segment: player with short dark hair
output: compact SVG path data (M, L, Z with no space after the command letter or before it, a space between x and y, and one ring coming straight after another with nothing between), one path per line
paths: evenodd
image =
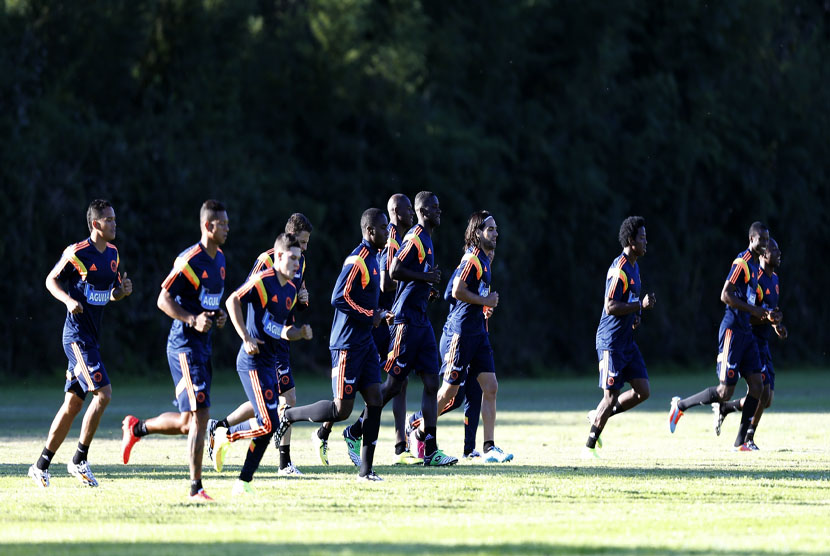
M746 442L751 443L757 449L754 440L754 435L765 409L770 407L774 398L775 374L768 341L773 330L782 341L788 337L788 332L780 319L777 324L766 321L759 321L752 319L752 331L758 346L762 366L763 382L763 390L758 407L752 419L751 425L746 434ZM774 239L770 237L766 251L760 258L760 271L758 279L758 293L756 303L768 310L779 311L779 280L776 271L780 267L781 255L780 248ZM721 404L716 402L711 405L715 419L715 432L719 436L724 418L730 413L740 411L743 407L746 397Z
M478 210L470 216L465 234L464 255L452 278L450 309L443 331L440 344L443 382L438 394L438 407L442 414L458 406L454 401L462 385L477 380L483 393L481 411L484 422L484 462L489 463L500 463L513 460L513 455L505 452L495 445L494 436L496 413L496 397L498 389L492 348L490 344L485 313L498 307L499 293L490 290L492 270L491 263L498 239L498 229L495 219L488 211ZM420 447L424 432L421 412L415 412L407 422L415 437L410 443Z
M293 213L285 224L285 232L295 238L301 250L301 255L292 280L297 289L297 302L294 307L289 323L294 321L294 312L302 312L308 307L309 296L304 277L306 269L305 254L313 228L307 217L300 213ZM208 456L213 460L215 469L220 469L223 465L224 457L234 436L216 446L215 435L217 427L227 428L242 423L246 420L254 418L254 408L250 401L246 401L222 420L209 419L208 424ZM281 404L296 405L296 392L290 360L290 347L288 341L277 339L276 344L275 372L277 376L277 386ZM279 448L279 468L278 472L279 476L297 477L303 474L291 461L290 444L290 430L282 439ZM274 266L274 246L258 256L248 278Z
M117 301L132 294L132 284L125 271L122 278L118 271L120 260L117 248L110 243L116 236L115 212L109 201L97 199L90 203L86 216L90 235L88 239L68 246L46 278L46 289L67 308L62 341L68 361L64 402L52 421L46 443L40 457L28 470L28 475L37 486L44 488L50 485L49 467L55 454L68 434L75 417L79 414L88 393L94 394L92 400L84 415L77 449L72 459L67 465L67 471L85 486L98 487L98 482L91 471L88 461L89 447L112 394L111 383L99 353L99 334L104 308L109 301Z
M749 246L734 259L721 293L721 301L727 306L719 330L719 354L717 360L717 372L720 383L685 399L676 396L672 398L669 416L669 429L674 434L678 422L688 408L701 405L727 402L731 397L740 375L747 381L748 390L743 406L741 423L734 445L735 451L751 451L756 449L753 442L747 442L746 436L763 390L762 367L757 343L751 331L750 317L754 317L760 321L780 322L781 315L778 311L756 305L759 267L759 257L764 254L768 246L769 234L767 227L760 222L754 222L749 229Z
M227 437L235 439L252 439L251 446L233 491L234 495L254 493L250 484L271 439L273 427L278 423L279 377L274 371L280 342L312 339L312 331L309 325L294 326L292 312L297 299L297 287L292 281L298 269L302 251L296 237L289 233L282 233L275 241L272 267L253 275L229 297L226 303L230 319L242 341L237 358L237 370L244 389L254 409L255 417L231 427L226 432ZM217 471L221 471L223 464L217 457Z
M338 422L346 419L351 413L357 392L360 392L366 404L364 425L366 441L363 447L358 480L381 481L373 469L373 457L380 424L381 407L380 380L380 361L371 333L372 327L380 324L388 315L378 307L380 278L376 253L387 243L387 217L378 209L372 208L364 211L361 220L362 241L345 260L332 293L331 303L335 310L329 342L332 359L332 381L333 401L322 400L312 404L293 408L282 405L280 423L276 435L277 440L284 435L293 422L305 420L316 422Z
M142 420L127 414L122 423L122 462L128 464L134 444L147 434L188 435L190 486L190 499L196 501L212 501L203 488L201 479L205 434L209 413L212 376L211 356L213 327L221 328L226 324L227 316L220 306L224 291L225 269L225 257L220 247L225 243L229 230L227 210L222 203L212 199L204 202L200 211L201 241L181 252L176 259L172 270L162 284L157 303L160 310L173 319L167 343L167 356L175 388L179 412L167 412L150 419Z
M389 268L399 248L403 234L402 230L409 230L413 224L414 212L411 202L407 196L399 192L390 197L387 203L387 210L389 219L387 243L378 255L378 262L380 274L380 294L378 305L381 310L390 311L394 303L396 284L389 275ZM412 455L408 448L405 430L406 406L406 381L400 392L393 400L393 410L396 437L395 452L399 459L398 464L407 464L420 463ZM387 322L382 322L372 330L372 335L382 362L386 360L390 338L390 328ZM319 443L318 451L323 464L328 466L328 440L332 426L331 422L322 424L312 435L312 440Z
M631 216L622 221L618 238L623 251L612 263L606 275L603 307L596 335L596 347L599 363L599 387L603 389L603 396L596 409L588 413L591 427L584 451L584 457L598 457L597 447L602 447L600 436L609 418L637 406L650 396L649 378L643 357L634 339L634 330L639 326L643 309L652 309L656 303L656 296L653 292L641 297L641 283L638 260L646 254L647 246L645 219L640 216ZM629 382L631 388L622 393L624 382Z
M387 372L387 378L381 389L384 405L400 393L405 378L412 372L420 373L423 384L422 407L425 429L425 466L445 466L457 463L457 459L443 453L437 446L437 394L440 382L438 349L432 327L426 315L426 310L432 289L432 285L440 282L441 272L435 265L431 234L440 224L441 212L437 196L428 190L417 193L415 205L418 222L406 235L399 251L391 263L390 272L391 278L398 281L395 302L393 306L394 319L392 327L389 354L384 368ZM363 433L363 419L367 416L365 411L357 421L343 431L349 455L355 465L360 465L360 446Z

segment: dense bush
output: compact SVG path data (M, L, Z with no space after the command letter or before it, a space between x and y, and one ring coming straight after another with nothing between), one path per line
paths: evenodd
M85 238L84 208L93 197L111 198L117 211L122 266L136 283L133 297L106 309L103 354L113 373L167 373L164 346L169 320L154 307L159 285L179 251L198 240L197 218L200 201L213 196L228 203L232 230L225 250L228 260L227 291L240 285L257 254L269 246L290 212L304 211L316 225L308 256L312 310L304 315L317 331L315 341L294 350L297 371L328 372L329 294L344 256L359 240L358 217L367 206L383 206L391 193L437 192L445 215L434 241L446 277L459 259L466 216L479 207L494 211L502 233L493 278L502 300L491 329L499 368L504 375L595 367L594 341L606 268L620 250L615 237L620 221L632 212L646 216L650 247L640 266L645 288L658 292L659 304L638 333L649 366L713 362L720 315L719 293L733 256L747 246L746 229L756 218L768 222L784 253L782 302L792 338L775 351L780 360L826 364L827 300L821 281L830 231L824 211L830 202L827 184L829 166L828 4L814 1L735 0L723 3L647 1L594 2L513 0L474 2L391 0L258 0L52 1L20 0L0 3L0 209L7 233L0 250L8 271L1 287L7 315L0 323L0 375L38 374L64 365L59 336L64 313L42 284L65 245ZM215 365L232 368L239 342L231 328L216 336ZM446 313L446 304L431 309L438 332Z

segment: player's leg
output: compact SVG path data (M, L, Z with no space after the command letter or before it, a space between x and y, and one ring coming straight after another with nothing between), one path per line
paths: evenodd
M498 388L498 383L495 372L480 372L477 378L482 390L482 401L481 412L484 434L484 441L482 457L485 463L503 463L513 460L513 454L503 451L495 442L496 404ZM468 380L475 380L475 377L469 377Z
M240 424L244 421L255 417L255 414L253 404L249 401L245 401L223 419L216 421L218 427L228 428L234 425Z
M759 405L759 401L763 391L763 381L761 372L756 371L745 376L748 388L748 391L744 401L741 413L741 421L734 445L733 446L737 449L741 448L746 442L746 434L752 423L752 420Z
M381 387L382 408L397 395L401 392L404 382L409 373L397 375L390 372ZM355 422L344 430L344 437L347 436L353 439L360 439L363 434L363 422L366 416L365 409ZM399 373L401 369L396 367Z
M480 457L480 453L475 449L476 445L476 436L482 408L482 401L483 393L478 380L468 380L455 398L458 402L462 402L461 395L463 389L464 423L465 434L464 443L464 456L472 458Z
M762 392L757 409L752 419L751 424L746 434L746 442L750 442L754 444L754 435L759 425L762 416L766 408L767 408L772 404L773 392L768 383L764 383Z
M83 407L85 392L77 385L77 381L69 380L67 385L63 403L53 419L48 433L46 442L41 454L35 463L28 469L28 475L39 487L48 487L50 479L48 469L56 452L65 439L75 418Z
M290 427L281 438L279 446L279 469L278 474L285 475L303 475L292 463L290 453L290 447L291 431ZM293 387L280 394L280 405L291 407L296 406L296 389Z
M381 479L374 473L373 466L374 454L379 431L382 406L382 397L380 385L381 372L379 360L375 356L374 352L366 351L359 365L351 375L357 377L357 383L366 406L366 418L364 422L364 430L358 479L373 481Z
M597 350L598 359L599 381L598 385L603 391L603 396L595 410L589 413L589 419L591 427L584 451L584 457L599 457L595 449L602 446L600 438L601 433L607 421L613 413L613 407L617 404L621 389L624 383L622 372L625 364L619 353L608 350Z
M399 455L407 451L406 432L406 389L408 381L404 381L400 392L392 400L392 405L394 421L396 442L395 445L395 454Z
M207 424L209 417L209 407L199 407L194 411L189 412L190 418L188 437L189 466L190 478L190 497L206 496L202 484L202 464Z

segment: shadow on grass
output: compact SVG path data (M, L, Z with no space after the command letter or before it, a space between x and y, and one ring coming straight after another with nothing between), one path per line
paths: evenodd
M359 554L442 554L450 551L454 556L494 554L611 554L624 556L677 554L696 555L745 556L746 552L742 550L675 550L662 546L632 548L609 545L569 545L549 543L495 543L487 545L448 545L436 543L413 544L373 543L246 543L242 542L222 544L154 543L143 542L130 544L89 542L78 543L0 544L4 556L41 554L60 555L89 554L151 555L200 556L215 554L243 554L247 555L286 554L350 555ZM758 556L779 555L783 552L753 552ZM793 555L808 554L801 552L784 552Z
M496 465L463 465L441 468L426 469L420 466L375 465L377 473L387 479L401 478L414 479L421 477L445 476L472 477L480 475L491 481L496 474L507 478L555 475L561 478L605 477L618 479L651 477L657 479L719 478L763 480L800 479L815 481L830 481L830 471L783 469L775 471L738 468L733 466L685 467L609 467L593 463L585 465L561 466L524 465L512 463ZM187 470L184 460L181 465L93 465L93 469L99 480L133 479L142 477L153 480L186 480ZM301 479L280 477L276 472L276 466L266 465L258 470L256 476L258 480L266 479L287 480L295 482L338 479L353 480L358 471L356 467L344 465L334 466L302 466L304 475ZM26 477L29 464L0 464L0 476L13 476ZM207 480L218 477L235 478L242 466L230 466L220 475L206 467L203 477ZM62 476L66 474L64 466L56 466L55 476Z

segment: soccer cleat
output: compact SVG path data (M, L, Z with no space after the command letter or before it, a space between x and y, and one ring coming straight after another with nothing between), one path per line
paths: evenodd
M212 502L215 500L207 494L202 487L196 494L192 494L188 496L188 500L194 502L201 503Z
M287 466L279 469L277 473L279 476L296 477L302 476L304 474L300 470L296 468L292 462L289 462Z
M748 447L750 451L759 451L760 449L754 442L754 440L749 439L743 444Z
M758 449L756 445L753 449L754 443L750 442L746 442L738 446L734 446L732 450L736 452L745 452L754 451Z
M384 480L380 477L372 469L368 474L364 476L358 475L357 481L362 482L381 482Z
M312 441L318 444L318 453L322 464L327 466L329 465L328 452L328 444L327 440L320 439L317 433L317 429L312 432Z
M37 465L32 464L28 471L28 475L36 485L40 488L46 488L50 486L50 474L48 470L41 470L35 466Z
M395 463L395 465L409 465L422 464L424 459L417 458L408 451L404 451L399 455L399 459Z
M242 496L246 497L255 495L255 491L249 482L243 481L241 479L237 479L234 484L232 491L232 497L238 497Z
M593 425L597 410L595 409L589 411L587 416L588 422L592 425ZM596 447L600 449L602 448L602 444L601 437L598 436L596 439Z
M122 440L121 444L122 460L124 464L128 464L133 446L140 441L140 438L136 436L133 431L134 426L139 422L139 419L131 415L126 415L122 422Z
M720 436L722 424L727 414L722 413L720 409L722 405L718 402L714 402L711 406L713 414L714 424L714 429L717 436Z
M214 453L213 466L215 471L219 472L223 471L225 461L229 451L231 444L229 440L225 436L225 439L219 444Z
M347 452L350 459L355 466L360 466L361 462L360 452L361 450L361 439L355 439L350 436L348 432L348 427L343 431L342 435L347 447Z
M678 409L677 405L680 400L680 396L674 396L671 400L669 419L669 424L670 432L674 434L676 427L677 423L682 416L684 415L683 411Z
M513 458L513 454L506 453L502 450L496 446L492 446L488 451L484 453L484 463L502 463L511 461Z
M428 456L424 457L423 464L425 466L449 466L454 465L458 462L457 458L447 455L438 449Z
M214 456L215 436L218 425L218 420L214 419L209 419L207 423L207 430L208 438L207 442L209 459L213 462Z
M278 408L279 422L278 426L273 436L275 446L278 451L283 436L285 435L291 424L287 419L285 413L291 407L287 405L282 405Z
M78 464L75 464L71 461L67 463L67 470L72 476L77 478L84 486L97 487L98 483L92 472L87 461L82 461Z
M589 460L597 460L601 459L599 454L596 448L590 448L584 445L581 454L582 459Z
M469 453L464 455L464 459L472 461L482 457L481 453L474 449Z
M409 443L409 447L415 458L424 459L425 442L417 438L418 429L410 429L409 433L407 436Z

